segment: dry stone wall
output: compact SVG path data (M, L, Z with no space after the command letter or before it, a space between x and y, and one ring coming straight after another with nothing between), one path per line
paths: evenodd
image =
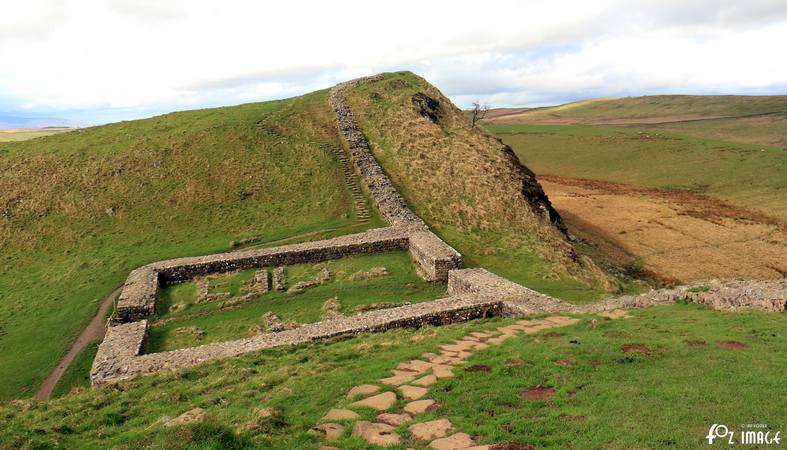
M361 176L376 206L386 221L393 226L408 228L414 228L427 229L426 224L408 207L374 157L371 149L351 109L345 100L346 91L362 83L373 81L381 76L373 76L354 80L336 85L329 94L329 101L336 114L339 129L347 144L348 149L353 161Z
M370 146L345 98L346 92L353 87L363 83L377 80L382 77L378 75L354 80L336 85L330 92L329 101L336 114L338 126L354 163L374 203L387 223L393 226L405 228L410 231L410 253L421 269L426 279L434 281L446 281L448 271L461 267L461 256L456 250L429 231L427 225L407 205L375 158Z

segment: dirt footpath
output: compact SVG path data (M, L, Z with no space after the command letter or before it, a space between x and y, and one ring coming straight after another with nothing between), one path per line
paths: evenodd
M692 193L660 190L598 181L546 176L539 176L542 186L572 233L607 255L608 262L623 267L638 267L668 281L684 282L713 278L779 278L787 276L787 223L761 213L740 208L723 201Z
M44 400L48 399L61 377L67 370L76 357L92 342L99 342L103 339L106 329L105 324L107 314L115 298L120 295L123 286L119 286L101 300L99 308L95 315L91 321L74 342L71 347L40 387L35 397L38 400Z

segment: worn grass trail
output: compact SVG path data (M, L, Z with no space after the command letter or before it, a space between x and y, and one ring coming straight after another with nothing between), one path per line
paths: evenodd
M106 319L115 299L119 296L122 286L115 289L104 297L99 303L99 307L95 315L74 342L55 368L43 382L35 395L35 400L47 400L50 396L63 375L68 370L75 359L92 343L99 343L103 338L106 331Z

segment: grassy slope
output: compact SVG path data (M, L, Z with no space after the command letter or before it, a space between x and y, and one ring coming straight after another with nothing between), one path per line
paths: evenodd
M785 369L787 338L782 315L755 312L730 314L711 311L691 305L677 305L633 312L635 319L613 321L588 319L562 330L564 337L546 337L542 334L512 339L502 346L477 353L467 364L486 364L492 369L489 373L466 373L458 369L456 378L441 381L430 390L443 405L437 412L419 416L418 421L430 420L437 414L450 419L460 430L480 435L483 443L519 440L543 448L660 448L669 444L677 448L699 447L710 423L765 423L778 428L787 420L780 399L786 394L782 378ZM305 432L330 408L345 405L344 395L350 387L382 378L397 364L465 334L508 323L511 319L474 322L415 331L401 330L262 352L186 370L156 375L74 394L51 401L0 405L0 420L5 427L0 436L0 448L51 447L107 448L234 448L303 449L319 447L319 441ZM155 423L163 416L174 416L197 406L207 409L211 419L203 426L169 429ZM556 386L558 395L548 403L519 400L519 391L537 384ZM649 357L621 353L622 344L640 342L655 352ZM716 340L738 340L750 346L740 351L715 348ZM347 431L339 447L358 450L365 447ZM586 421L563 422L561 415L586 416ZM683 340L705 340L706 347L687 347ZM573 367L556 366L553 360L572 359ZM406 441L399 449L421 445ZM372 417L371 411L361 411L364 417Z
M653 119L664 118L668 120L676 116L696 117L719 116L738 116L787 111L787 96L702 96L680 95L661 95L653 96L585 100L552 107L534 109L505 117L505 120L514 120L524 123L537 120L553 120L557 119L572 120L577 123L598 122L649 118Z
M95 342L90 344L79 354L68 368L56 385L52 393L52 397L59 397L67 394L75 387L90 387L90 378L89 374L94 359L96 355L99 343Z
M0 353L0 399L31 395L97 307L96 301L121 283L132 268L156 260L228 250L230 240L261 234L265 241L330 227L344 233L358 229L354 224L350 197L344 185L340 166L329 149L341 146L324 91L294 99L172 114L145 120L116 123L23 142L0 144L0 270L0 348L14 350Z
M499 142L480 130L470 128L469 120L435 88L411 73L388 74L384 80L365 84L353 90L348 97L379 161L410 205L448 242L463 254L467 266L481 266L528 286L569 300L581 302L598 297L602 292L598 287L604 279L588 261L574 262L570 259L571 247L556 229L534 213L521 194L521 178L503 153ZM439 126L420 116L413 106L412 95L422 92L440 101L441 118Z
M442 412L467 433L486 436L484 443L507 441L525 442L539 448L700 448L711 424L720 423L739 429L740 424L762 423L781 431L787 420L783 399L787 394L782 375L787 368L787 331L783 315L757 312L729 314L709 311L695 305L678 305L635 311L632 319L592 323L588 321L563 331L565 336L545 337L535 336L478 354L467 362L491 367L489 373L467 373L461 378L441 381L436 399L444 405ZM519 391L539 384L557 388L557 395L549 401L523 401L518 398ZM652 356L622 352L622 345L631 343L643 344L653 352ZM741 350L719 349L715 342L738 340L750 347ZM705 347L689 347L686 340L707 342ZM582 416L586 420L566 421L561 416ZM573 361L571 368L555 364L561 360ZM467 414L467 404L474 405L475 414Z
M787 150L787 113L764 116L729 118L667 123L663 124L642 126L645 129L662 131L710 139L721 140L745 144L753 144L771 147L780 147Z
M646 128L619 128L583 125L514 125L488 124L484 126L513 148L522 161L539 174L595 179L670 189L687 189L723 198L741 206L759 208L770 214L787 217L787 154L783 148L737 143L669 133L655 132Z
M193 283L183 283L165 288L159 303L160 317L165 318L184 317L161 326L153 325L148 342L148 352L160 351L249 336L256 333L255 325L263 325L262 316L267 310L277 314L282 320L309 323L321 320L323 303L334 296L341 304L341 312L351 314L356 306L380 302L417 302L435 299L445 295L446 284L425 282L418 277L409 255L405 251L350 257L318 265L309 264L288 266L285 271L286 288L298 282L313 279L321 267L326 267L331 273L331 279L328 283L310 288L298 294L272 291L234 309L223 311L218 310L218 302L195 304L196 289ZM239 294L240 279L249 279L255 271L251 270L212 280L211 285L227 283L224 287L215 290ZM386 267L390 275L364 280L348 281L349 277L358 271L366 271L379 266ZM194 326L202 329L206 335L199 339L191 335L178 335L177 328ZM188 305L185 309L174 313L167 312L169 306L176 303ZM194 317L195 313L212 312L209 316Z

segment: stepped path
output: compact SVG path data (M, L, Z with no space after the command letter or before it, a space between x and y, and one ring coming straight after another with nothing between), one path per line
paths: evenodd
M362 191L360 182L357 174L353 168L353 164L347 152L344 148L335 148L334 152L342 164L342 168L345 181L353 199L354 207L356 214L357 223L369 223L371 216L371 211L367 200Z
M425 422L419 421L418 416L426 412L440 413L440 404L429 397L430 387L440 379L454 376L454 371L476 352L498 345L523 333L530 335L546 329L571 325L580 320L558 314L541 319L521 320L512 325L501 326L494 330L473 332L462 338L440 347L440 353L424 353L420 358L402 362L391 372L391 376L378 380L373 384L366 384L353 387L334 409L330 410L310 432L324 438L328 443L319 450L339 450L329 445L331 441L340 442L342 438L348 435L362 439L374 446L386 447L405 443L438 450L466 449L471 450L494 450L496 445L479 445L476 438L460 431L445 417ZM357 420L360 416L356 410L371 409L378 413L373 422ZM408 424L404 438L396 430ZM401 409L394 407L400 399L405 402ZM605 316L612 318L626 317L621 310L621 314Z

